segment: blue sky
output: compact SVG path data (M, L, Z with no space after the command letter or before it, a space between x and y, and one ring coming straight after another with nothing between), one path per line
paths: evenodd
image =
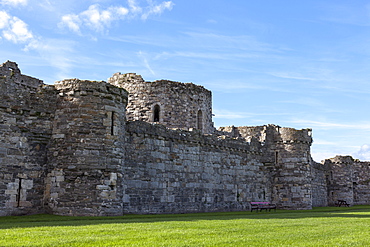
M311 153L316 161L340 155L351 155L362 160L370 160L370 115L368 109L370 98L370 1L319 0L303 1L285 0L281 1L221 0L173 0L169 1L153 0L97 0L93 1L57 0L0 0L0 62L16 61L23 73L39 78L50 84L65 78L75 78L95 80L105 80L116 72L141 74L146 81L163 79L200 84L213 92L214 121L216 126L252 126L268 124L275 124L283 127L312 128L314 140Z

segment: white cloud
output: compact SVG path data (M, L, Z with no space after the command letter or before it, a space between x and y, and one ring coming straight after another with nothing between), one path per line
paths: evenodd
M8 13L4 11L0 11L0 29L4 29L5 28L9 25L9 21L11 17L7 14Z
M131 13L135 14L133 15L138 14L142 12L142 8L139 6L137 4L135 0L128 0L128 1L129 6Z
M77 15L71 14L67 15L64 15L62 18L62 23L71 30L77 33L80 33L80 28L81 22L80 18Z
M14 43L21 43L30 42L34 37L32 33L28 28L27 24L17 17L11 16L6 12L4 11L0 11L0 28L2 31L2 36L6 39L13 42Z
M365 144L361 146L360 150L356 153L353 154L353 157L356 158L357 158L363 161L365 160L370 161L370 144Z
M0 3L4 5L18 6L19 5L27 5L28 0L0 0Z
M152 5L147 8L145 13L142 14L141 17L144 20L146 20L149 16L155 14L153 15L158 15L162 13L167 9L170 10L172 9L174 4L173 3L172 1L171 1L162 2L162 3L158 5Z
M81 27L84 26L96 31L102 31L106 28L110 26L111 22L121 19L125 18L129 12L128 8L120 7L110 7L106 9L100 9L99 5L96 4L89 6L89 8L79 14L72 14L64 15L60 24L60 26L65 26L72 31L77 32L75 33L80 33Z
M20 42L22 43L28 41L33 38L32 32L28 30L27 24L18 18L14 17L10 20L9 25L10 23L10 28L7 30L3 31L3 34L5 38L16 43Z
M88 9L78 14L69 14L62 16L61 22L59 24L60 27L65 27L72 31L76 33L81 34L81 28L87 28L99 32L101 32L109 28L112 22L129 18L134 18L139 17L145 21L150 15L160 15L163 11L167 10L171 10L174 4L170 1L163 2L157 5L151 4L144 8L140 7L135 0L128 0L128 8L120 6L111 6L107 8L103 9L98 4L94 4L88 7Z
M17 44L19 43L25 45L24 51L35 51L40 54L40 56L58 70L57 76L60 78L64 78L69 74L70 69L73 65L71 58L74 58L75 51L73 48L75 43L70 41L51 39L44 39L40 37L35 36L29 29L27 24L23 21L17 17L9 14L5 11L0 11L0 39L5 39L9 41ZM71 19L70 22L71 27L73 27L72 24L73 19Z

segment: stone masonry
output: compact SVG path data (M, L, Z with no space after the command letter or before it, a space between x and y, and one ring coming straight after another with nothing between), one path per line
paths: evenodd
M214 128L212 120L212 106L211 92L201 86L164 80L147 82L140 76L133 73L126 74L116 73L107 82L70 79L57 82L53 85L46 85L40 80L22 74L16 63L8 61L0 66L0 216L45 213L64 215L82 215L101 216L131 214L175 213L249 210L250 201L267 201L275 203L282 209L310 209L316 206L330 206L340 199L353 204L370 204L370 163L358 161L348 156L340 156L317 163L312 160L310 150L312 140L311 129L298 130L274 125Z

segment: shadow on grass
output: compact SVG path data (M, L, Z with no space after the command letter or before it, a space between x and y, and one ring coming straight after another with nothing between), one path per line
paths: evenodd
M246 219L255 220L278 219L292 219L315 218L330 218L334 217L349 218L370 218L370 206L355 206L347 208L327 207L315 208L312 210L299 210L295 211L291 210L280 210L268 212L233 212L211 213L177 214L145 215L130 215L111 217L82 217L66 216L46 215L12 216L0 217L0 229L22 228L39 227L66 226L83 226L90 225L113 224L140 223L153 223L158 222L181 221L224 220L239 220Z

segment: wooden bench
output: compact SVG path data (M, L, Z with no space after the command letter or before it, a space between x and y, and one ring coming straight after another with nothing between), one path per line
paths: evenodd
M348 207L351 205L344 200L338 200L335 202L335 206L339 207L344 206Z
M260 211L264 210L267 211L267 210L271 211L271 209L274 209L276 212L276 204L273 204L269 202L250 202L251 208L251 213L254 209L255 210L258 212L258 210Z

